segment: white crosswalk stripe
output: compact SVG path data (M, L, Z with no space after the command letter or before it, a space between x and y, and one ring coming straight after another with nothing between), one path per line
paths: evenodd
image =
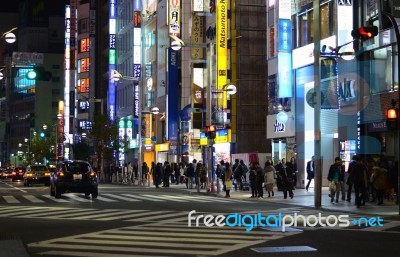
M4 200L8 203L18 203L21 201L19 201L13 196L3 196Z
M122 194L122 195L136 199L145 200L153 201L158 202L162 202L165 200L151 198L145 197L138 195L126 194Z
M191 195L154 194L133 194L135 193L127 194L128 193L120 194L114 194L110 193L100 194L97 198L93 199L89 196L87 198L84 194L76 193L66 193L60 198L56 198L47 194L45 195L34 195L26 194L18 196L10 195L0 196L0 203L15 204L28 203L61 203L76 202L91 203L100 201L101 202L106 202L110 203L115 202L139 202L143 201L160 202L170 202L193 203L197 202L202 203L212 202L221 203L233 203L237 202L244 203L251 203L251 201L240 200L236 199L228 199L211 196Z
M59 238L29 244L28 248L44 247L49 250L38 253L42 255L64 256L107 257L105 256L125 257L138 257L136 256L149 257L194 256L216 256L269 241L297 234L298 233L282 233L270 232L259 230L247 232L242 228L220 227L188 227L187 224L173 224L169 223L167 218L167 222L131 226ZM67 245L63 242L69 242Z
M28 200L34 203L44 203L44 201L40 199L39 199L36 197L32 195L23 195L23 197L24 197Z
M134 202L138 202L142 200L136 199L135 199L127 197L117 195L111 194L101 194L106 196L109 197L114 198L125 201Z
M64 199L58 199L52 196L48 195L41 195L44 197L52 201L63 203L70 202Z

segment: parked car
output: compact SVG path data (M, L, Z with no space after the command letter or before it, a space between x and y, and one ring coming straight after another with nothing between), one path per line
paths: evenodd
M24 167L15 167L14 170L13 170L11 175L12 181L21 180L23 180L23 175L25 174L26 168Z
M27 167L26 171L23 177L24 181L24 186L28 186L31 184L44 184L47 186L51 185L50 184L50 172L47 166L45 165L32 165Z
M98 180L97 175L94 171L89 163L85 161L75 160L67 160L57 164L55 172L52 172L50 178L50 195L60 199L61 194L71 192L83 193L87 196L91 195L92 198L97 198L98 194Z

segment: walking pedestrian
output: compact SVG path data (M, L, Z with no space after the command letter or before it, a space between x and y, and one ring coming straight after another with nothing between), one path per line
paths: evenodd
M328 181L330 181L330 185L329 189L330 189L331 202L333 202L336 195L336 202L337 204L339 200L339 196L344 180L344 167L340 158L341 157L336 157L335 159L335 163L331 165L329 170L328 177Z
M284 195L284 199L288 199L287 198L289 192L289 197L292 199L294 196L293 189L294 185L293 172L290 166L289 166L285 163L279 173L280 178L281 176L282 184L282 190Z
M347 170L348 175L346 183L348 186L346 201L351 202L351 198L353 183L351 173L353 168L356 163L356 160L357 156L355 155L353 155L352 160L349 165L348 168L348 172Z
M308 181L306 187L306 191L308 191L311 182L314 178L315 170L315 156L312 156L311 160L307 162L306 170L307 174L307 179Z
M186 170L187 182L187 186L189 189L193 189L193 186L195 178L195 170L193 164L194 163L189 163Z
M386 169L382 167L374 166L372 170L372 174L370 180L375 190L378 203L376 204L380 205L384 204L383 203L384 194L388 184L387 181L387 173L388 173Z
M131 163L132 162L128 162L128 166L127 177L127 182L132 182L130 183L134 184L133 175L133 167Z
M257 188L258 198L263 198L263 191L264 173L264 169L260 166L258 162L255 162L256 171L257 179L256 177L256 182Z
M355 158L356 164L353 166L351 174L351 180L353 183L354 188L355 192L355 199L357 207L359 209L361 205L365 205L365 197L366 189L368 182L368 178L367 173L368 173L366 165L363 162L360 156L356 156Z
M297 184L297 175L298 171L296 158L295 157L291 157L290 162L287 163L291 168L293 172L294 186L293 184L294 188L295 188Z
M230 191L232 188L232 170L228 161L227 163L226 161L225 166L225 180L224 178L225 184L225 191L226 193L225 198L230 198Z
M256 198L258 197L257 182L257 177L256 168L254 163L251 163L250 168L250 172L249 176L250 186L252 194L251 198Z
M142 179L144 182L147 181L148 178L149 168L146 162L143 162L142 169Z
M162 174L162 164L159 162L158 162L155 168L153 175L154 185L155 183L156 188L159 188L159 186Z
M127 163L124 163L123 169L123 173L122 175L123 179L122 183L126 184L127 182L128 171L128 167Z
M273 186L274 186L276 178L276 171L275 169L272 165L270 161L271 160L267 160L265 164L264 173L264 180L265 188L268 193L268 197L274 196Z

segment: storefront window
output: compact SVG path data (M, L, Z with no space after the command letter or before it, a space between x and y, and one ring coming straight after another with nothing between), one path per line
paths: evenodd
M314 29L313 10L308 10L301 12L297 15L297 20L296 24L298 40L296 40L297 44L296 48L304 46L310 44L314 42L313 38L314 36ZM333 18L334 2L331 1L321 6L320 13L321 24L320 29L321 39L327 38L335 34L335 22Z

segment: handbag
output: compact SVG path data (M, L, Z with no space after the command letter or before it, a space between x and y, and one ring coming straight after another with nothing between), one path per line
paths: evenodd
M329 190L332 191L336 191L336 183L332 180L329 185Z
M225 181L225 186L226 190L230 190L232 187L232 182L230 179L229 181Z
M289 185L293 185L294 183L294 179L290 177L287 176L287 173L285 168L285 170L286 180L288 184Z

